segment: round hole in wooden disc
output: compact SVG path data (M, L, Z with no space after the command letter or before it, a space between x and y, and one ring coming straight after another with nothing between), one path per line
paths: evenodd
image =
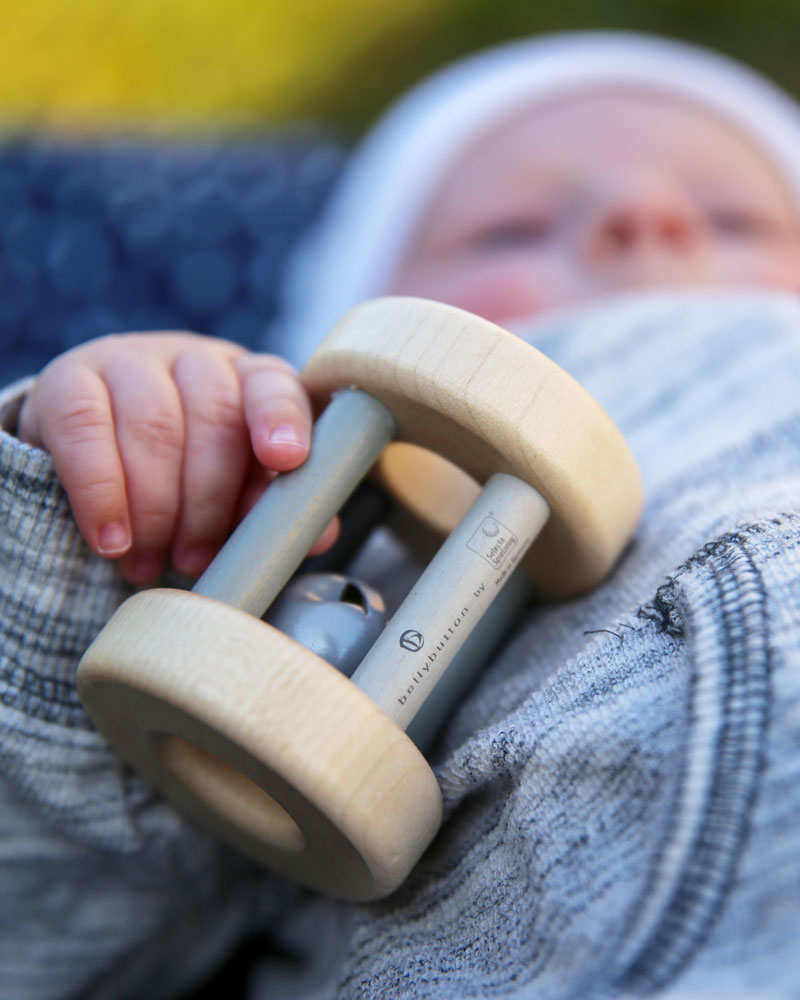
M226 815L245 832L259 839L267 840L279 849L302 851L306 845L306 839L297 824L280 804L248 777L210 752L178 736L163 734L154 738L154 750L164 764L202 804Z

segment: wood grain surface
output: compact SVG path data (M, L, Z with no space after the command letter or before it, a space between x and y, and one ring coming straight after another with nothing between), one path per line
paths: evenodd
M598 404L570 375L528 344L500 328L459 309L419 299L397 297L372 300L352 309L328 335L305 367L302 376L319 404L340 388L355 385L390 407L399 427L398 440L418 445L445 457L481 484L494 472L513 473L537 489L551 506L551 518L525 562L540 595L553 598L571 597L590 590L606 576L632 534L642 510L642 487L635 461L621 433ZM417 510L428 520L442 519L435 499L426 511L424 492L407 470L408 492L418 495Z

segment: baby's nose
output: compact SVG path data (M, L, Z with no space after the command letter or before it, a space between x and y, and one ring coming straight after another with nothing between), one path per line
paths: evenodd
M627 182L600 197L598 207L591 217L587 227L587 249L589 256L598 261L632 254L641 249L657 249L677 254L694 252L702 241L705 231L704 217L688 197L677 187L649 180Z

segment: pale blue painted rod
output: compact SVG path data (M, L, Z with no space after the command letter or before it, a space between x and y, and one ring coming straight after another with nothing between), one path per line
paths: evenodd
M513 475L498 473L492 475L462 521L455 527L354 673L350 678L402 728L407 728L481 619L547 521L550 511L547 502L535 489Z
M336 394L314 426L310 455L301 468L278 476L230 537L217 556L192 589L195 593L214 598L261 617L287 583L319 536L375 462L383 449L396 434L396 425L392 414L382 403L360 390L348 389Z
M427 754L437 736L456 708L476 684L490 657L510 635L534 597L534 587L524 567L515 570L499 592L442 676L407 727L407 734L423 753Z

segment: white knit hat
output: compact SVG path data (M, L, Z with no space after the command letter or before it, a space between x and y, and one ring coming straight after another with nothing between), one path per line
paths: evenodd
M689 44L638 34L599 32L555 35L512 42L465 58L423 81L390 107L353 154L318 226L303 242L288 269L282 320L275 332L278 348L297 364L302 364L331 326L354 304L385 291L417 227L421 211L452 163L479 136L520 108L586 87L622 85L662 90L700 104L737 125L757 142L784 175L800 206L800 106L761 75L727 58Z

